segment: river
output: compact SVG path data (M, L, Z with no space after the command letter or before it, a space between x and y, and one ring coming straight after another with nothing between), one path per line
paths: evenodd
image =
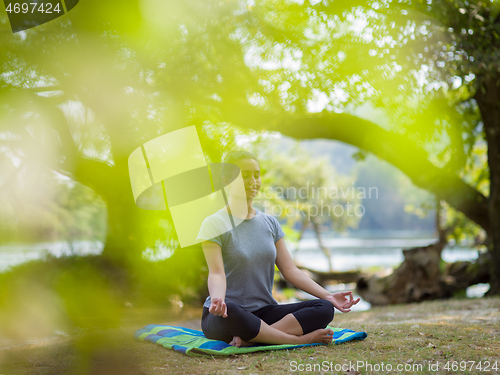
M333 269L337 271L344 271L360 269L381 269L394 267L403 261L403 249L421 246L426 246L438 240L428 235L423 237L421 233L410 231L379 232L375 231L360 231L348 237L342 237L335 233L324 233L323 238L323 244L330 249ZM69 243L63 242L6 245L0 246L0 272L4 271L13 266L32 260L41 258L48 253L57 256L75 254L80 255L101 253L104 245L100 242L81 241ZM299 245L299 250L292 244L286 243L293 257L298 262L307 267L322 271L328 270L328 262L323 252L319 250L317 241L312 232L306 232ZM475 260L478 256L478 251L469 247L446 246L442 253L443 260L447 262L453 262L461 260ZM481 296L488 289L484 284L477 287L470 287L466 294L471 297ZM156 250L154 259L163 259L172 253L164 248ZM369 308L369 304L364 302L354 310L365 310ZM340 285L337 289L347 288L352 289L353 285Z

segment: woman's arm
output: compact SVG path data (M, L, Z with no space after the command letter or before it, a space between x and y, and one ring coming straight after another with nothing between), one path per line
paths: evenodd
M349 312L351 306L359 302L360 298L353 300L352 292L348 292L330 293L307 276L304 272L297 268L287 248L283 238L282 238L276 242L277 256L276 263L284 278L298 288L306 292L319 298L328 300L338 309L343 312ZM349 300L346 299L347 296L351 296Z
M209 312L215 315L227 317L227 310L225 302L226 284L226 279L223 262L221 247L217 243L209 241L202 242L202 247L209 270L208 283L208 287L211 300L211 305L209 309Z

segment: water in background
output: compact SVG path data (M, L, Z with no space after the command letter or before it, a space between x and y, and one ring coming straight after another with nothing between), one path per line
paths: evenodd
M427 234L416 231L357 231L350 234L351 237L342 237L333 232L323 234L323 244L330 249L332 257L332 263L334 271L343 271L374 267L394 267L403 261L402 249L428 245L438 240ZM64 255L74 255L101 254L104 245L98 241L77 241L72 243L63 242L5 245L0 246L0 272L4 271L10 267L32 260L41 258L48 253L58 257ZM304 236L299 245L298 253L293 245L287 242L287 246L295 260L305 266L320 271L328 271L328 263L323 252L319 250L317 241L312 232L305 232ZM442 253L443 260L447 262L454 262L460 260L473 260L477 258L478 254L477 250L465 247L447 246ZM171 252L165 251L159 243L157 251L146 250L145 254L152 253L151 260L161 260L169 257Z
M426 246L437 241L430 233L426 234L414 231L357 231L349 237L342 237L336 233L324 233L322 239L324 245L330 249L333 268L336 271L344 271L371 268L369 267L385 268L394 267L401 263L404 258L401 250L419 246ZM32 260L41 258L48 253L58 257L64 255L70 255L101 254L104 245L97 241L80 241L71 243L65 242L8 245L0 246L0 272L4 271L13 266ZM312 232L306 232L299 245L298 253L293 245L287 242L288 248L296 261L309 268L321 271L328 271L328 262L323 252L319 250L317 241ZM462 260L476 260L479 252L473 248L448 246L442 252L443 261L452 262ZM154 255L146 257L157 260L168 258L172 252L166 251L160 243L157 249L148 251ZM468 296L480 297L487 289L487 285L482 285L467 291ZM353 311L366 310L370 308L370 304L362 300L358 305L353 307ZM355 285L341 285L331 292L344 289L353 290ZM144 254L149 254L147 250Z
M335 233L325 233L322 237L323 245L330 250L333 271L345 271L372 268L386 269L396 267L404 260L403 249L426 246L437 242L437 238L433 237L431 233L423 233L416 231L401 231L385 232L365 230L351 233L351 237L342 237ZM298 252L296 246L288 246L295 261L306 267L320 271L328 271L328 262L325 254L319 249L317 240L312 232L306 232L298 247ZM478 250L462 246L447 246L443 249L442 257L445 262L465 261L471 261L478 258ZM467 297L481 297L489 288L488 283L475 286L467 288ZM341 284L326 288L331 292L355 289L355 283L345 285ZM352 307L352 311L362 311L370 309L371 305L362 299L359 303ZM314 297L303 292L299 297L308 299Z
M11 267L25 262L42 258L46 253L58 257L65 255L83 255L100 254L103 249L103 243L99 241L76 241L74 242L58 242L27 244L12 244L0 246L0 272L5 271Z
M333 240L324 241L324 245L330 249L333 271L343 271L354 270L362 268L379 267L394 267L401 263L404 259L402 249L406 249L419 246L426 246L437 241L435 239L423 240L395 240L391 239L386 242L383 240L370 240L350 239L354 241L344 241L340 244ZM292 257L299 263L309 268L321 271L328 271L328 264L326 256L321 250L317 250L317 245L309 247L301 244L298 252L292 251ZM445 262L466 261L476 260L478 256L478 251L474 249L463 247L454 247L446 246L443 250L442 257Z
M433 237L430 233L422 233L418 231L372 231L366 230L351 233L349 237L342 237L333 232L323 234L322 241L324 246L330 249L333 271L346 271L373 267L382 268L396 267L404 260L402 249L425 246L437 242L437 238ZM312 232L306 232L298 247L298 252L296 246L288 245L290 251L294 260L306 267L320 271L328 271L328 262L324 253L319 249L317 240ZM478 251L472 248L460 246L447 246L443 249L442 257L445 262L468 261L477 259Z

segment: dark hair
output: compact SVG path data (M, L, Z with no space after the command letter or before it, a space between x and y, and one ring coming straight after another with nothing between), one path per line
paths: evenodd
M260 164L256 157L250 152L246 150L238 149L240 150L232 150L224 157L223 163L234 164L242 160L251 159L255 160L260 166ZM234 169L229 166L223 166L223 175L228 177L233 175Z

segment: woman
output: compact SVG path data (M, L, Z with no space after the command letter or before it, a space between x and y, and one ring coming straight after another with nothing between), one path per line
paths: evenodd
M324 328L333 320L334 307L343 312L349 312L352 305L358 303L360 299L353 300L352 292L330 293L310 279L307 275L296 267L287 249L283 238L284 234L277 219L253 207L253 201L261 186L260 166L254 155L247 151L232 151L223 162L237 165L241 171L244 182L248 212L247 218L239 218L232 215L227 206L205 220L202 225L198 239L203 240L202 245L209 270L208 283L209 295L204 304L202 320L202 329L207 338L224 341L234 346L247 346L257 343L274 344L330 343L333 336L332 330ZM301 290L318 297L318 299L297 303L279 305L272 296L275 263L285 279ZM237 227L232 227L227 223L239 220ZM228 206L233 207L231 192Z

